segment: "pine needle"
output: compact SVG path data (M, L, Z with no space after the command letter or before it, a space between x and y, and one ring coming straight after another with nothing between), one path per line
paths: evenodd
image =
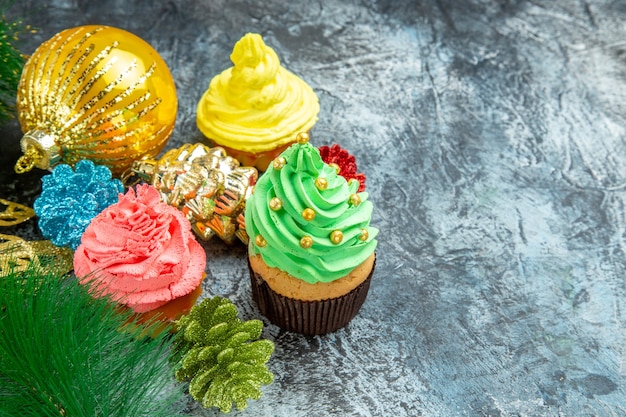
M155 338L140 339L136 334L120 331L128 317L118 312L104 299L95 299L73 278L64 278L50 271L44 271L33 266L22 273L12 273L0 279L0 392L0 416L92 416L123 417L144 416L148 417L181 415L183 395L179 385L175 383L168 358L171 341L165 332Z
M0 123L9 119L13 114L16 98L17 87L20 79L25 60L24 56L20 53L16 46L18 40L19 34L25 31L31 30L30 26L26 26L20 21L8 21L5 16L5 12L11 5L13 1L4 1L0 3L0 107Z

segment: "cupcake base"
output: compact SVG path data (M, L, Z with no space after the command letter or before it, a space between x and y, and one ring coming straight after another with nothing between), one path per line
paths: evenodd
M254 272L248 260L251 281L252 295L261 313L273 323L285 330L306 335L321 335L333 332L343 327L351 321L358 312L366 299L374 269L373 267L366 279L358 286L346 294L338 297L317 301L304 301L284 296L273 291L264 279Z
M214 145L222 147L226 151L228 155L238 160L242 166L247 166L254 167L261 172L266 171L268 167L276 157L278 157L281 153L295 142L291 142L273 149L266 151L255 153L235 149L219 144L213 140Z
M154 338L167 329L173 333L175 330L172 323L179 319L184 315L188 314L196 303L203 290L201 282L192 292L186 295L172 300L160 307L143 313L132 313L126 325L126 330L136 330L136 325L149 325L141 334L141 336L149 336ZM129 310L129 308L124 306L119 308Z

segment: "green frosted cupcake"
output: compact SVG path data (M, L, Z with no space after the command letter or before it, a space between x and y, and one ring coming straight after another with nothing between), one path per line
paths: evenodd
M358 193L359 183L353 180L349 181L338 175L335 168L322 162L318 149L308 144L308 134L299 134L297 142L276 158L256 184L254 193L247 201L245 215L247 232L250 237L249 260L253 297L262 313L281 328L305 334L322 334L335 331L348 323L356 314L366 298L374 268L377 229L369 226L373 208L366 192Z

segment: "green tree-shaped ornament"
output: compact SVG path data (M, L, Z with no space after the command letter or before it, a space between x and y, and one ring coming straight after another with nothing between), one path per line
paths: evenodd
M182 381L190 380L188 393L206 408L217 407L224 413L231 412L233 402L238 410L246 409L248 399L258 399L262 396L261 386L273 382L273 375L267 368L266 364L274 350L274 343L265 339L259 340L264 324L259 320L241 321L238 317L238 311L234 304L226 299L217 296L206 300L193 307L189 313L175 323L178 331L176 336L173 357L179 366L175 374L177 380Z

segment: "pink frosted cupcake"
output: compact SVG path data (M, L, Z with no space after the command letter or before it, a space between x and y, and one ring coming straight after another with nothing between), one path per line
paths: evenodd
M95 217L87 228L74 255L74 271L81 283L91 285L90 289L95 296L110 296L113 300L137 313L143 320L154 317L164 321L172 321L189 311L200 294L206 261L205 252L192 233L189 222L180 211L162 202L158 191L150 185L138 185L135 192L132 188L125 194L120 194L118 202L110 206Z

